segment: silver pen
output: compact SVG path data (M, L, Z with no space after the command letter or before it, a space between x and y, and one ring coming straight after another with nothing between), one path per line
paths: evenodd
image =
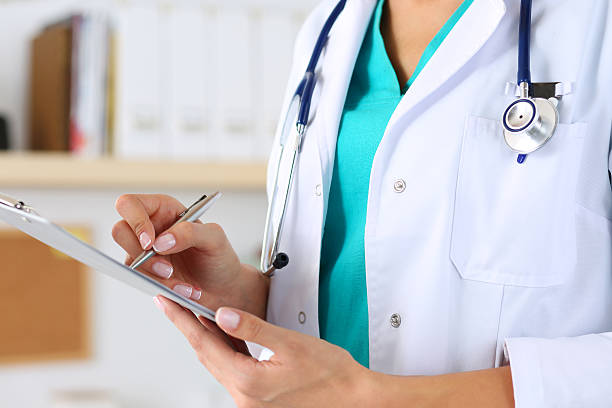
M196 221L202 216L205 211L209 209L216 200L222 196L221 192L216 192L209 196L204 195L179 215L177 220L171 227L179 223ZM157 253L153 248L143 252L130 264L130 268L135 269L141 265Z

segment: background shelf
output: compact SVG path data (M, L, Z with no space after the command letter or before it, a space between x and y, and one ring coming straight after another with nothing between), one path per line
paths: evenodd
M0 187L25 188L79 188L112 189L129 187L134 188L176 188L199 189L203 187L213 187L225 190L265 190L266 163L257 162L219 162L179 161L147 159L130 160L107 157L93 159L74 157L64 153L1 153L0 158Z

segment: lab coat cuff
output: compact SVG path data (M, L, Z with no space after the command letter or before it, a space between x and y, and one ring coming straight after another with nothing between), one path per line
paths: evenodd
M541 369L541 363L538 342L528 338L509 338L505 340L504 349L505 358L510 364L514 392L515 408L530 408L541 407L545 405L543 395L543 379Z

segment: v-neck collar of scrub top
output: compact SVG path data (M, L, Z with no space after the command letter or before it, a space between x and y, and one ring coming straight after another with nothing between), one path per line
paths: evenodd
M353 69L371 17L377 5L377 0L348 1L331 31L322 61L318 70L322 79L319 84L318 99L313 105L316 109L317 125L313 124L310 134L317 139L322 176L323 192L327 196L330 187L339 125ZM410 114L418 113L418 107L426 101L428 96L432 94L465 66L470 60L484 45L495 31L506 12L505 0L474 0L418 74L418 81L414 81L402 98L388 124L385 136L400 119L409 120ZM384 148L385 135L378 149ZM326 208L325 204L323 215L325 220Z
M373 54L368 58L367 67L355 66L355 69L366 69L360 74L368 78L368 92L376 100L387 98L395 100L402 97L417 78L428 62L474 0L464 0L458 7L434 36L423 51L415 68L407 82L400 87L398 78L387 51L381 29L382 16L387 0L378 0L372 18L372 35L363 41L372 41L373 43L368 50ZM355 101L347 100L346 104L349 105ZM371 76L376 72L376 77Z

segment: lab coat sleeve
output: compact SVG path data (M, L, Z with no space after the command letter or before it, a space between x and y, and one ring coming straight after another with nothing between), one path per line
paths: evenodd
M515 404L517 408L553 407L557 408L572 407L612 407L612 333L601 333L568 338L547 339L537 338L510 338L505 341L505 357L510 363L514 392Z

